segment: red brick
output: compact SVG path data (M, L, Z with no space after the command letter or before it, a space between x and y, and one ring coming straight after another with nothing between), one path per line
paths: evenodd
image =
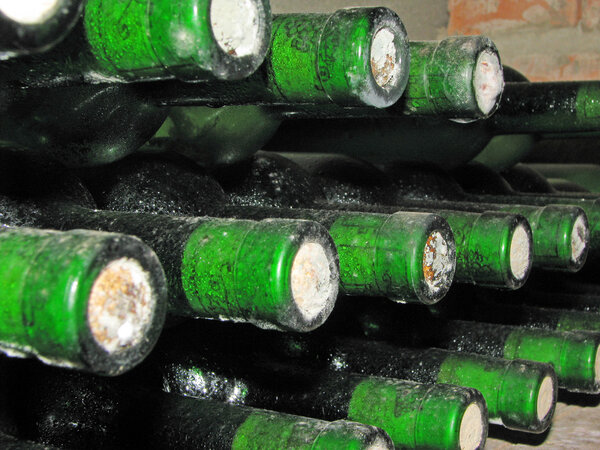
M590 30L596 28L596 29L600 28L600 0L583 0L582 9L582 23L584 28Z
M526 25L550 24L560 26L574 26L578 24L581 18L583 0L449 0L449 6L450 16L448 30L449 34L479 34L502 29L508 29Z

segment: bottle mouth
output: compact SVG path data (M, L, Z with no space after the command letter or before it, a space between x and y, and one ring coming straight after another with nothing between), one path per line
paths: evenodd
M437 293L448 288L450 283L455 264L450 247L440 231L433 231L428 237L424 249L422 263L424 278L426 284L432 293Z
M539 421L542 422L545 420L552 410L554 402L554 392L555 390L554 381L551 376L546 376L543 380L541 384L538 392L537 401L537 416Z
M91 333L96 343L107 352L111 354L129 350L143 342L148 328L152 322L154 314L156 298L153 291L149 275L136 260L129 258L122 258L111 261L103 268L93 283L89 297L87 311L87 319Z
M510 269L515 279L521 281L527 277L531 265L532 257L532 247L529 233L528 233L526 227L520 224L514 229L510 246Z
M462 450L475 450L481 448L484 430L484 414L480 407L477 403L473 403L468 406L463 415L461 422L459 436L459 445Z
M589 231L586 221L583 216L579 215L574 224L571 234L571 258L572 262L578 264L583 255L584 255L587 248Z
M502 66L497 54L489 50L484 50L478 57L476 63L473 80L476 100L478 106L483 115L487 116L493 111L497 104L504 87L504 80Z
M331 275L330 262L324 247L320 244L313 242L308 242L301 245L294 258L291 271L291 286L292 296L295 303L305 320L309 321L317 317L329 303L335 287Z
M375 33L371 43L370 55L371 69L376 84L382 88L386 88L395 86L401 74L402 59L396 45L396 35L392 29L388 27L383 27Z
M256 54L261 47L262 25L261 18L265 16L265 11L258 8L263 8L262 2L251 0L212 0L210 8L210 19L213 35L220 48L227 54L233 57L243 57Z
M34 25L43 23L55 14L62 4L62 0L0 0L0 12L13 21L26 25Z

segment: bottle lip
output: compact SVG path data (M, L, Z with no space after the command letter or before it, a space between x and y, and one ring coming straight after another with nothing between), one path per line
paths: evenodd
M451 245L443 235L441 230L432 230L428 236L423 251L422 262L423 274L425 283L431 294L436 295L443 291L447 290L447 286L451 284L453 271L453 266Z
M484 434L484 415L480 405L474 401L466 409L461 420L459 432L459 445L462 450L474 450L482 447Z
M211 33L214 40L213 51L215 52L213 74L217 79L226 80L239 80L245 78L254 73L263 62L270 46L272 21L269 0L211 0L208 13L208 18L210 22Z
M290 274L290 281L292 296L298 310L305 321L312 321L319 315L331 297L335 280L332 276L329 259L324 247L320 243L314 242L303 242L299 247L294 258Z
M100 251L88 268L86 278L73 293L82 306L81 311L83 323L79 337L81 344L85 367L89 371L100 374L112 376L121 374L136 366L147 356L157 341L165 321L167 305L167 290L164 272L156 254L140 240L135 237L111 233L105 233Z
M497 109L504 87L504 81L503 70L498 53L490 48L485 48L478 56L475 64L473 76L473 86L476 102L483 117L487 117Z
M518 286L522 285L528 277L532 266L533 256L532 237L531 230L522 223L519 223L514 229L512 234L509 255L509 264L511 273Z
M156 299L153 295L150 276L135 259L123 257L111 261L103 268L97 276L90 290L87 308L87 318L90 331L96 343L110 355L129 348L139 345L145 337L152 320L156 304Z
M536 410L538 421L543 423L548 419L550 414L553 412L555 400L555 380L552 376L546 375L541 384L537 393Z
M582 267L587 255L590 230L589 229L588 222L584 214L579 214L576 219L573 226L570 237L571 259L572 262L575 267Z

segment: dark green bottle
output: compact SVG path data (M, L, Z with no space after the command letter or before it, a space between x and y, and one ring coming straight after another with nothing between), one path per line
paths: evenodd
M532 250L533 241L530 227L525 218L521 216L502 212L489 212L475 213L442 209L437 209L432 207L430 211L440 215L450 224L455 236L457 252L457 262L455 281L499 288L517 289L523 285L527 279L534 258ZM392 208L386 207L372 206L372 204L396 204L399 187L386 175L366 162L339 155L304 153L284 153L280 154L298 165L316 179L323 192L323 196L327 203L319 206L330 208L390 212ZM260 157L269 158L269 155L260 153ZM275 163L276 158L271 157Z
M585 199L585 195L578 197L577 195L567 196L548 194L525 194L514 192L508 184L508 190L502 193L494 190L501 187L496 184L488 185L484 183L477 183L489 172L480 173L478 177L476 172L485 171L480 165L462 166L454 173L467 193L467 197L473 201L501 203L509 205L533 205L537 206L556 205L572 205L581 208L585 213L589 221L590 259L597 259L600 251L600 199L594 197ZM573 235L572 239L577 238Z
M40 160L53 160L70 167L97 166L118 160L135 151L159 129L167 116L168 110L148 103L133 84L116 83L95 85L25 89L14 87L3 89L3 102L0 108L0 146L3 152L15 151Z
M452 36L438 42L429 42L411 41L411 68L408 86L401 100L391 108L393 112L398 111L408 115L432 115L458 119L474 120L488 117L494 113L498 107L504 86L503 72L497 48L491 40L483 36Z
M552 418L557 388L556 375L550 365L531 361L509 360L437 349L418 349L404 348L385 343L336 336L319 332L300 335L259 332L247 326L232 326L220 323L204 324L195 323L180 327L166 336L161 346L167 352L176 346L184 346L180 349L183 359L190 348L199 348L194 342L210 343L211 351L221 354L235 355L241 353L257 359L265 358L290 361L309 367L374 376L395 378L428 384L443 383L474 388L482 393L486 401L490 422L499 423L509 428L538 433L548 428ZM171 370L176 370L173 362Z
M435 214L411 213L373 214L274 207L298 200L295 206L307 206L312 198L303 194L317 190L308 181L297 178L287 179L272 190L265 185L266 190L279 192L267 206L225 206L226 199L214 181L200 173L195 176L180 165L149 159L137 159L119 165L104 178L103 174L91 183L102 208L155 212L170 214L183 212L204 216L259 220L273 217L317 221L328 230L338 250L340 261L340 289L349 295L385 296L395 300L432 303L440 300L448 290L452 281L456 258L454 239L446 221ZM237 198L231 196L231 202L246 204L259 203L262 197L259 189L253 191L249 182L248 190ZM268 160L266 165L258 164L256 169L272 180L278 179ZM231 171L224 171L228 177L237 178L238 168L233 167ZM199 190L212 201L196 200ZM279 168L280 173L285 176L291 173Z
M300 331L308 331L321 325L331 312L337 296L339 279L338 258L334 243L325 229L315 222L271 219L258 222L244 220L179 217L151 214L99 211L56 202L43 206L33 203L20 203L7 197L0 197L0 209L10 221L19 218L36 226L51 226L63 229L81 228L132 233L146 242L157 254L165 270L169 289L169 311L172 315L252 322L261 327Z
M329 323L339 332L366 334L377 339L384 338L405 346L430 347L437 347L455 351L468 352L508 359L523 359L552 364L557 374L559 387L576 392L596 393L600 391L600 333L586 332L565 332L483 323L448 320L436 317L423 308L406 305L390 308L382 302L375 303L376 298L366 308L354 299L348 298Z
M157 387L169 392L187 396L213 399L257 407L265 407L284 412L332 420L347 419L380 427L389 434L396 447L407 448L431 448L474 449L483 448L487 433L487 413L484 399L479 392L473 389L441 384L428 385L388 378L364 376L327 370L308 369L298 364L281 364L246 356L227 354L205 349L198 353L172 348L171 352L157 354L159 378Z
M172 106L170 117L147 147L153 151L171 150L182 153L201 164L210 166L233 162L249 157L269 141L285 117L379 117L413 115L431 116L436 115L474 119L491 114L496 108L503 85L501 68L496 48L490 40L481 36L453 37L437 42L413 42L410 54L404 30L397 16L383 8L356 8L335 12L324 25L323 21L328 15L293 15L275 16L271 51L260 70L243 82L193 85L175 82L148 89L148 95L161 105ZM320 46L318 28L323 27L340 41L335 51L323 52ZM207 103L214 105L256 103L260 105L213 108L193 106ZM383 58L377 55L378 42L388 49ZM356 30L366 27L363 37L356 39ZM410 82L405 90L410 59ZM377 110L368 106L389 107ZM370 43L365 40L370 36L375 36ZM353 44L346 46L344 38Z
M47 50L64 38L72 28L83 6L83 0L41 0L26 2L5 0L0 3L0 28L3 34L0 38L0 60Z
M433 310L445 318L512 325L560 331L600 331L600 316L592 312L558 309L554 307L568 306L567 297L578 298L576 294L563 295L564 302L551 300L562 297L558 294L535 292L528 288L521 293L514 295L502 295L470 289L455 290L453 296L442 304L436 306ZM548 307L531 306L533 304L546 302Z
M290 119L283 124L264 149L278 151L307 151L341 153L365 159L375 163L388 163L396 161L430 163L451 167L466 163L481 153L495 135L517 134L599 132L600 81L585 82L530 83L518 82L506 82L498 109L489 120L463 124L439 120L402 120L395 118L375 118L368 120L361 118L340 118L324 121L312 118Z
M396 301L432 304L442 299L448 291L452 283L456 264L456 248L452 231L444 219L434 214L397 212L391 215L319 210L224 206L217 206L199 212L213 217L228 217L261 220L275 217L280 218L309 220L317 222L324 226L331 236L339 254L341 292L350 295L384 296Z
M49 364L75 368L105 375L119 375L140 363L153 348L161 331L166 311L166 288L163 271L155 254L139 240L129 236L78 230L65 233L25 228L0 228L0 275L3 293L3 311L0 329L0 346L3 352L12 356L34 356Z
M0 67L0 78L31 87L69 85L83 83L102 83L155 80L176 78L187 81L204 81L218 79L241 79L253 73L262 62L268 49L271 26L270 6L267 0L182 0L175 4L169 0L124 2L120 0L89 0L86 4L82 20L65 41L48 53L14 61L16 62Z
M540 163L527 164L527 167L531 168L550 178L554 178L565 179L573 182L594 193L600 193L600 185L598 182L598 177L600 173L600 167L596 164L576 164L572 163L566 164Z
M194 86L177 83L168 84L149 91L150 95L161 105L170 106L246 104L250 103L278 105L313 104L335 104L341 106L366 106L384 108L394 104L402 94L407 84L410 64L409 44L405 29L399 17L390 9L380 7L376 8L348 8L339 10L331 14L284 14L274 16L270 50L261 68L246 80L233 83L216 83ZM186 115L190 121L194 116L194 109Z
M576 271L581 268L587 256L587 238L588 228L584 211L576 207L560 206L537 207L524 205L505 205L445 200L463 191L445 172L432 172L427 168L408 166L393 167L393 179L366 163L334 155L274 154L270 152L259 152L253 158L226 171L217 172L216 176L233 203L244 205L261 205L281 207L304 207L353 210L376 213L391 214L399 210L440 213L454 228L463 227L464 233L468 233L468 224L476 220L477 216L463 213L483 214L472 232L492 242L488 245L469 244L471 248L461 251L461 245L466 244L460 230L455 233L459 240L457 256L459 279L471 282L481 257L490 272L482 271L482 283L509 287L521 284L526 280L530 255L527 251L527 239L520 224L527 228L521 217L490 215L490 211L523 215L531 225L534 245L533 266L555 270ZM518 229L522 239L518 239L526 245L514 246L521 250L512 277L510 273L507 241ZM474 268L461 268L466 254ZM396 206L372 206L371 203L383 203ZM445 201L432 201L438 197ZM498 255L498 249L505 250Z
M9 394L11 411L17 419L20 434L25 438L64 448L166 448L256 449L261 448L276 450L282 448L313 449L348 448L369 450L380 449L392 449L393 445L388 435L379 428L345 420L332 422L206 400L186 398L177 395L148 390L124 381L127 376L110 380L42 368L35 365L15 366L14 361L3 365L3 376L11 378L8 384L12 390Z

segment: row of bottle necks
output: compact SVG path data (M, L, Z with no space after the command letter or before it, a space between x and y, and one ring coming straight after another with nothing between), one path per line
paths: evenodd
M73 172L37 165L18 154L2 155L0 266L5 302L0 341L6 355L36 357L46 363L106 375L119 375L139 365L139 369L115 382L59 372L65 383L82 383L82 390L68 395L94 398L92 410L64 411L66 424L88 419L95 434L75 433L66 438L60 423L36 420L21 410L6 415L25 421L12 427L20 437L75 447L83 445L78 439L104 442L117 423L104 423L96 408L134 408L147 394L132 386L148 386L148 411L133 427L151 441L188 437L181 414L200 424L226 422L231 429L216 434L188 432L217 446L251 446L258 439L302 441L307 445L356 441L366 447L391 443L380 430L345 422L330 426L322 421L348 420L381 428L398 447L479 448L485 441L488 420L521 431L543 432L551 422L558 387L587 394L600 392L600 297L594 284L584 287L571 279L589 255L593 266L595 252L596 200L557 195L477 194L464 191L454 177L426 168L389 167L383 172L361 161L329 155L260 153L245 163L209 174L178 159L146 156L130 158L101 170ZM318 419L299 425L304 419L209 403L190 403L157 393L161 390ZM218 319L174 328L149 358L168 316ZM60 401L52 391L36 413L56 417ZM514 293L481 290L477 285L514 290L524 285L533 266L539 268L529 285ZM22 373L13 360L15 381L28 379L26 374L49 369L33 365ZM269 332L226 320L293 332L317 331L300 335ZM455 276L464 285L439 304ZM120 402L85 389L114 391ZM261 435L270 420L278 437ZM472 167L461 169L465 180L473 180ZM159 422L162 426L152 432L142 427ZM331 313L339 291L345 295ZM198 347L184 349L185 341ZM6 392L24 392L15 386ZM541 248L555 251L538 255Z
M221 165L245 159L271 141L271 148L297 150L300 145L356 155L379 162L399 159L446 162L468 161L482 151L495 134L598 131L599 82L563 83L527 83L523 76L508 68L503 69L495 44L483 36L450 37L436 42L409 41L399 16L387 8L349 8L330 14L292 14L271 16L267 0L186 0L174 8L170 0L136 2L131 5L115 0L89 0L83 9L80 0L40 0L37 10L0 4L0 25L5 31L0 42L0 78L4 94L1 109L0 138L3 147L10 146L72 166L104 165L139 150L180 152L202 165ZM175 22L180 32L170 32ZM15 39L32 41L19 44Z

